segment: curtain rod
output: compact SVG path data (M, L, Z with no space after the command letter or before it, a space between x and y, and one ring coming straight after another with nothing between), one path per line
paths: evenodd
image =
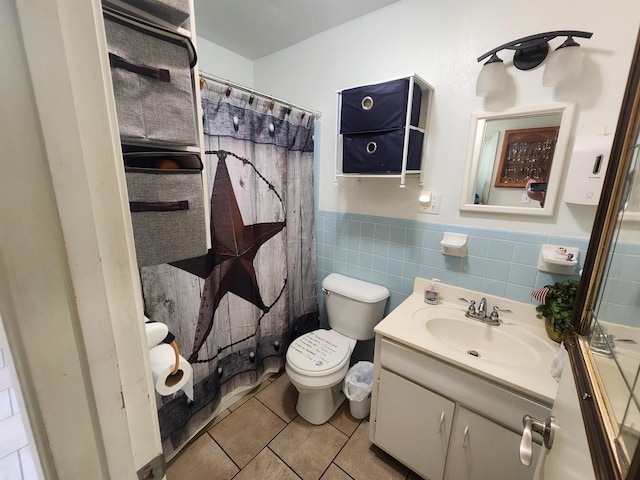
M317 119L321 118L322 113L319 111L295 104L285 100L280 99L271 95L260 92L252 88L244 86L235 82L201 71L199 73L200 77L206 80L209 80L238 89L251 94L255 95L292 107L302 110L313 115Z

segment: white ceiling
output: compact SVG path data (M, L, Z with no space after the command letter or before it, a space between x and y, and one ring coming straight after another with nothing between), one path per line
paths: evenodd
M253 60L278 51L320 33L400 0L195 0L196 31L199 36L249 59Z

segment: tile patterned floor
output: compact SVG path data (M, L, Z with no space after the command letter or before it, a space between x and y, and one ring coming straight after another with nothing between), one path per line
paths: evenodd
M9 368L8 350L0 348L0 480L35 480L39 478L36 472L25 429L28 428L24 423L21 415Z
M368 438L369 420L355 420L349 413L348 400L344 403L328 423L318 426L310 424L301 418L295 410L297 392L284 372L271 378L254 393L245 397L218 416L211 427L188 446L169 464L166 480L287 480L291 479L316 480L419 480L419 476L412 472L372 444Z

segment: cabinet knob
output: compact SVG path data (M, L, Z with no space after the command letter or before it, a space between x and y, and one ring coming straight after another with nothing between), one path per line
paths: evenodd
M552 416L547 417L546 421L541 421L526 414L523 418L523 424L524 428L520 445L520 462L526 466L530 466L532 458L532 432L539 433L543 439L544 445L548 450L552 447L556 425L556 419Z

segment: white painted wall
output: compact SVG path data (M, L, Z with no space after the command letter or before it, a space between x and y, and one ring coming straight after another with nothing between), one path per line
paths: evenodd
M201 37L197 37L198 68L202 71L222 78L231 80L244 86L253 87L253 78L254 70L252 61Z
M0 2L0 57L6 65L0 72L0 141L3 151L0 166L0 312L25 405L44 475L48 479L137 479L136 472L162 451L155 399L143 323L143 307L121 153L100 0L73 2L65 0L11 0Z
M568 205L561 200L553 217L532 219L520 216L460 214L458 206L471 112L558 101L577 101L574 135L594 135L615 130L640 17L640 3L635 0L591 0L573 1L543 0L536 2L454 0L446 2L431 0L404 0L254 62L254 85L257 89L323 111L322 126L319 208L408 219L588 237L596 207ZM370 179L341 179L334 187L335 141L335 92L344 88L416 72L435 87L426 167L425 188L444 195L440 216L417 214L418 180L409 179L406 189L400 189L396 180ZM555 89L543 87L541 82L543 67L525 73L510 66L512 53L503 55L510 77L505 94L497 102L475 97L475 81L482 66L475 59L485 52L505 42L536 33L562 29L594 31L592 39L578 39L586 54L582 76L575 85ZM559 38L551 42L552 49L564 40ZM563 185L557 198L563 199Z

